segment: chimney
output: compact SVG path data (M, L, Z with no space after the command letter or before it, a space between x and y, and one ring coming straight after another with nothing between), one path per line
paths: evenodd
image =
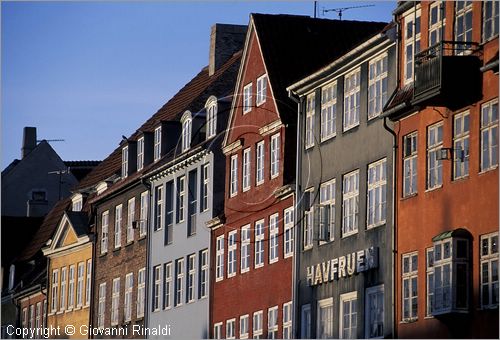
M36 127L24 127L23 132L22 156L23 159L26 156L35 148L37 144L37 140Z
M211 29L209 59L209 76L213 75L217 69L218 69L236 52L242 49L245 41L247 26L243 25L219 24L214 24Z

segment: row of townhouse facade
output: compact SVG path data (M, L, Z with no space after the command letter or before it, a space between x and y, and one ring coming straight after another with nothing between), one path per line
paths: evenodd
M251 14L248 26L216 24L212 29L209 64L79 183L64 209L58 206L57 228L43 250L49 260L46 317L47 326L81 325L74 334L64 333L62 337L114 338L362 338L399 337L498 337L498 2L398 2L392 23L327 20L302 16Z

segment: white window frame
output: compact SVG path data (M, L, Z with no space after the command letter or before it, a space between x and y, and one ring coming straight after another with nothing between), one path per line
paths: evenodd
M250 181L250 177L251 159L250 161L251 153L251 147L250 147L243 150L242 165L242 191L244 192L249 190L251 185Z
M139 171L143 169L144 165L144 137L140 137L137 141L137 171Z
M230 161L230 197L233 197L237 195L238 191L238 155L236 154L231 156Z
M360 121L360 102L361 88L360 86L361 68L359 67L344 75L344 99L343 122L343 131L345 132L359 125Z
M226 321L226 339L235 339L235 332L236 334L235 327L236 319L234 318L233 318Z
M111 326L114 326L118 325L119 319L119 309L120 289L120 277L113 279L112 291L112 295L111 316Z
M320 214L319 237L320 241L319 244L325 244L323 243L334 241L335 227L335 210L336 180L332 179L320 185L320 210L318 213ZM327 209L325 214L328 214L328 219L324 220L326 216L322 209ZM328 235L324 235L325 231L328 231Z
M310 304L306 304L301 306L301 338L304 339L310 339L311 337L311 306Z
M85 264L84 262L80 262L79 264L78 262L77 273L77 282L76 301L76 305L78 308L82 307L83 303L83 292L84 278Z
M85 306L89 306L90 304L91 297L92 277L91 278L92 270L92 261L93 260L89 259L86 264L86 274L85 293Z
M108 250L109 230L109 211L107 210L101 214L101 246L100 253L102 254L106 254Z
M249 315L248 314L240 316L239 321L239 339L248 339L249 335L249 328L248 330L249 322Z
M255 338L258 336L260 337L263 333L263 312L264 311L260 310L253 313L253 321L252 325L253 331L253 338Z
M206 108L207 114L207 139L211 138L216 135L217 131L217 113L218 109L217 100L213 100L208 104Z
M128 150L129 150L128 146L126 146L122 148L122 160L121 177L124 178L128 177Z
M152 307L152 312L156 312L160 310L160 301L162 294L161 290L162 280L162 267L161 265L157 265L153 267L153 282L152 301L151 299Z
M237 269L236 261L237 245L237 232L238 231L234 230L228 233L228 242L227 263L227 278L232 277L236 275Z
M268 338L271 339L277 339L278 337L278 306L274 306L269 308L268 309Z
M172 289L173 283L172 266L172 262L170 261L164 265L164 274L163 305L163 309L168 310L166 309L171 309L172 305Z
M146 292L145 290L146 274L146 270L145 268L141 268L138 272L137 293L137 308L136 312L137 318L141 318L144 317L145 307L145 296Z
M76 271L76 267L75 265L71 265L69 266L68 277L68 305L67 309L70 310L74 308L75 304L75 285Z
M403 137L403 197L411 196L417 194L418 180L418 131L413 132L408 134Z
M257 82L256 83L257 87L256 96L256 106L259 106L265 103L267 95L267 74L265 74L257 78Z
M161 157L161 126L158 127L154 129L154 161L156 161L160 159Z
M284 258L288 258L293 256L294 250L294 232L295 228L294 219L294 208L293 206L284 210L284 235L283 250Z
M308 94L306 100L306 110L305 133L305 149L307 150L315 145L315 113L316 109L315 96L315 92Z
M410 252L402 255L401 269L402 275L402 292L401 296L402 300L401 308L402 308L401 318L403 322L411 322L418 319L418 252ZM408 282L408 295L409 296L405 297L405 282ZM405 299L408 303L408 307L407 316L405 316ZM416 300L416 310L413 312L412 303ZM405 269L405 263L406 259L408 262L408 270ZM416 293L414 296L413 292L414 288Z
M186 176L185 176L178 177L178 179L175 184L179 185L178 192L179 192L178 203L179 201L179 206L177 207L178 223L180 223L184 222L185 218L185 207L186 185Z
M369 164L367 175L367 220L367 229L371 229L386 224L387 206L387 160L385 158L376 162Z
M241 240L241 245L240 266L240 273L244 273L249 271L250 267L250 238L251 240L250 231L250 226L249 224L244 226L241 229L241 234L240 236Z
M126 322L130 322L132 317L132 302L133 280L133 273L128 273L125 277L125 282L124 303L124 321Z
M145 191L141 193L140 210L139 232L139 237L142 237L146 235L147 231L148 210L149 200L149 191Z
M342 339L354 338L358 338L357 333L357 329L358 321L357 323L358 309L357 292L355 291L347 293L340 295L340 302L339 325L339 338ZM349 325L348 326L344 324L344 314L345 310L344 307L344 303L348 303L350 304L348 317L349 321ZM352 324L352 320L353 314L356 319L356 324L354 327ZM344 333L345 327L348 333L346 337ZM355 308L352 306L354 301L356 305ZM354 312L353 313L353 309L356 309Z
M498 239L499 233L495 232L484 235L481 235L480 242L480 287L481 285L480 293L481 307L484 309L489 309L498 308L498 301L493 301L493 292L496 291L498 300L498 288L499 284L498 279L498 264L499 260L498 253ZM493 281L493 266L496 262L497 274L497 281ZM484 290L487 290L488 302L485 304L484 297ZM484 267L487 269L485 274ZM485 242L486 243L486 249L485 250Z
M469 14L473 18L473 10L472 1L455 1L455 21L454 34L456 42L469 42L469 43L473 41L473 29L474 25L473 20L471 17L471 25L472 26L468 27L466 18ZM463 46L467 49L471 47L468 43ZM459 26L464 31L459 34ZM456 54L461 54L465 52L460 51ZM462 5L462 8L458 8L458 4ZM460 20L463 23L460 26Z
M163 207L164 189L164 185L162 184L155 187L154 204L155 205L154 212L154 231L158 231L163 229L164 218L163 217Z
M68 275L67 271L67 267L62 267L61 270L60 291L61 291L59 311L64 311L66 308L67 284L68 277L66 276Z
M182 123L182 139L181 143L183 152L189 150L191 144L192 126L192 119L191 117L187 117Z
M469 156L470 140L469 136L470 130L470 119L469 110L455 114L453 118L453 180L469 177Z
M264 182L264 168L265 154L264 150L265 145L264 144L264 139L256 144L256 187Z
M428 30L428 46L431 47L435 45L443 40L443 36L446 19L444 11L445 9L445 3L442 1L436 1L431 3L429 8L428 15L429 19ZM433 13L434 9L436 11L434 17Z
M206 298L208 295L209 272L209 256L208 249L205 249L200 252L200 263L199 286L199 299Z
M416 54L420 52L421 24L421 10L419 5L417 10L411 9L403 14L403 39L404 43L403 58L404 83L405 85L413 82L414 78L414 58Z
M269 264L273 263L278 262L279 258L279 214L275 213L269 217Z
M498 1L483 1L483 10L482 15L483 13L482 37L482 41L485 42L491 40L499 34L498 30L499 10L499 5ZM491 17L487 16L487 5L491 5ZM488 25L490 30L490 35L486 32Z
M37 329L41 327L41 317L42 319L41 310L41 302L37 302L36 305L36 311L35 324L35 328Z
M334 319L333 302L333 298L332 297L325 299L317 301L317 308L316 339L329 339L333 338L333 325ZM323 311L329 312L329 317L323 323L321 316Z
M481 153L480 171L483 172L498 168L498 97L481 105ZM493 106L496 107L497 116L495 121ZM485 164L485 154L487 154L489 162ZM492 143L493 137L497 138L496 145ZM488 142L485 144L485 133L488 137ZM494 156L497 158L495 163ZM485 117L488 120L485 122Z
M434 247L430 247L426 249L426 317L432 317L433 306L434 302Z
M106 282L104 282L99 285L99 287L98 306L97 325L98 328L104 328L105 317L106 305Z
M200 201L201 205L201 212L207 211L209 208L209 203L208 196L209 198L208 191L209 193L210 174L209 169L210 164L206 164L202 166L202 178L203 194Z
M177 307L182 305L185 297L184 294L184 279L185 273L184 258L180 258L175 261L175 278L174 293L175 291L174 298L174 306Z
M114 230L114 249L117 249L121 247L121 233L122 217L122 213L123 209L122 208L122 204L121 204L115 207L115 214L114 219L115 217Z
M129 198L127 205L127 232L126 239L127 243L133 242L134 240L134 232L133 223L135 220L135 197L130 199Z
M35 305L31 304L30 307L30 309L29 328L32 329L34 328L35 319L35 315L34 314L35 310L34 309Z
M223 323L221 322L214 324L213 337L215 339L222 339L222 329Z
M385 329L384 325L385 313L385 306L384 285L382 284L377 286L371 287L366 289L365 298L365 338L384 338ZM381 331L382 334L370 334L370 331ZM375 304L372 306L370 298L375 298ZM381 294L381 302L379 300ZM372 315L375 313L377 315ZM381 303L381 306L378 304Z
M187 265L186 288L186 303L190 303L195 301L196 297L195 286L196 288L196 253L189 255L187 259Z
M337 82L335 81L331 83L322 87L321 92L321 121L320 132L321 142L325 141L336 136L337 106Z
M368 89L368 120L378 117L387 101L388 91L388 55L386 52L369 61Z
M245 114L251 111L252 107L252 82L251 82L243 87L243 114Z
M254 268L259 268L264 266L264 244L265 232L264 219L255 222L255 249L254 264Z
M443 182L443 164L441 159L438 159L438 156L443 146L443 135L444 131L443 122L441 121L437 123L429 126L428 125L427 132L427 189L428 190L436 189L441 187ZM441 133L441 139L438 138Z
M225 249L224 240L225 235L220 235L222 236L217 237L216 242L216 282L220 281L224 279L224 247Z
M283 304L283 323L282 338L285 339L291 339L292 337L292 310L293 306L292 301Z
M312 249L313 245L314 225L314 212L313 199L314 201L313 194L313 188L309 188L304 191L310 194L302 196L305 197L309 197L310 200L309 205L309 209L304 211L303 230L303 250L307 250Z
M342 237L346 237L357 233L359 226L359 169L358 169L343 175L343 184L342 189L343 193L342 198Z
M270 149L270 175L271 179L275 178L279 175L280 171L280 133L277 133L271 136Z

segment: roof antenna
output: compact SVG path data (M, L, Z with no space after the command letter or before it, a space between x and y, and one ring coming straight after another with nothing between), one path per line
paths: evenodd
M325 9L324 7L322 11L323 15L323 16L328 12L337 12L339 17L339 20L342 20L342 13L347 10L351 9L367 7L373 7L376 5L371 4L369 5L365 5L346 7L341 8Z

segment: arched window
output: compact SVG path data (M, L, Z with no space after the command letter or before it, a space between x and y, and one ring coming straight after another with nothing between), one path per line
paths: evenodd
M208 139L216 135L217 131L217 100L214 96L210 97L205 106L207 114L206 115L206 135L207 139Z
M181 120L182 126L182 150L183 152L189 149L190 147L191 142L192 122L191 113L188 111L186 111Z

